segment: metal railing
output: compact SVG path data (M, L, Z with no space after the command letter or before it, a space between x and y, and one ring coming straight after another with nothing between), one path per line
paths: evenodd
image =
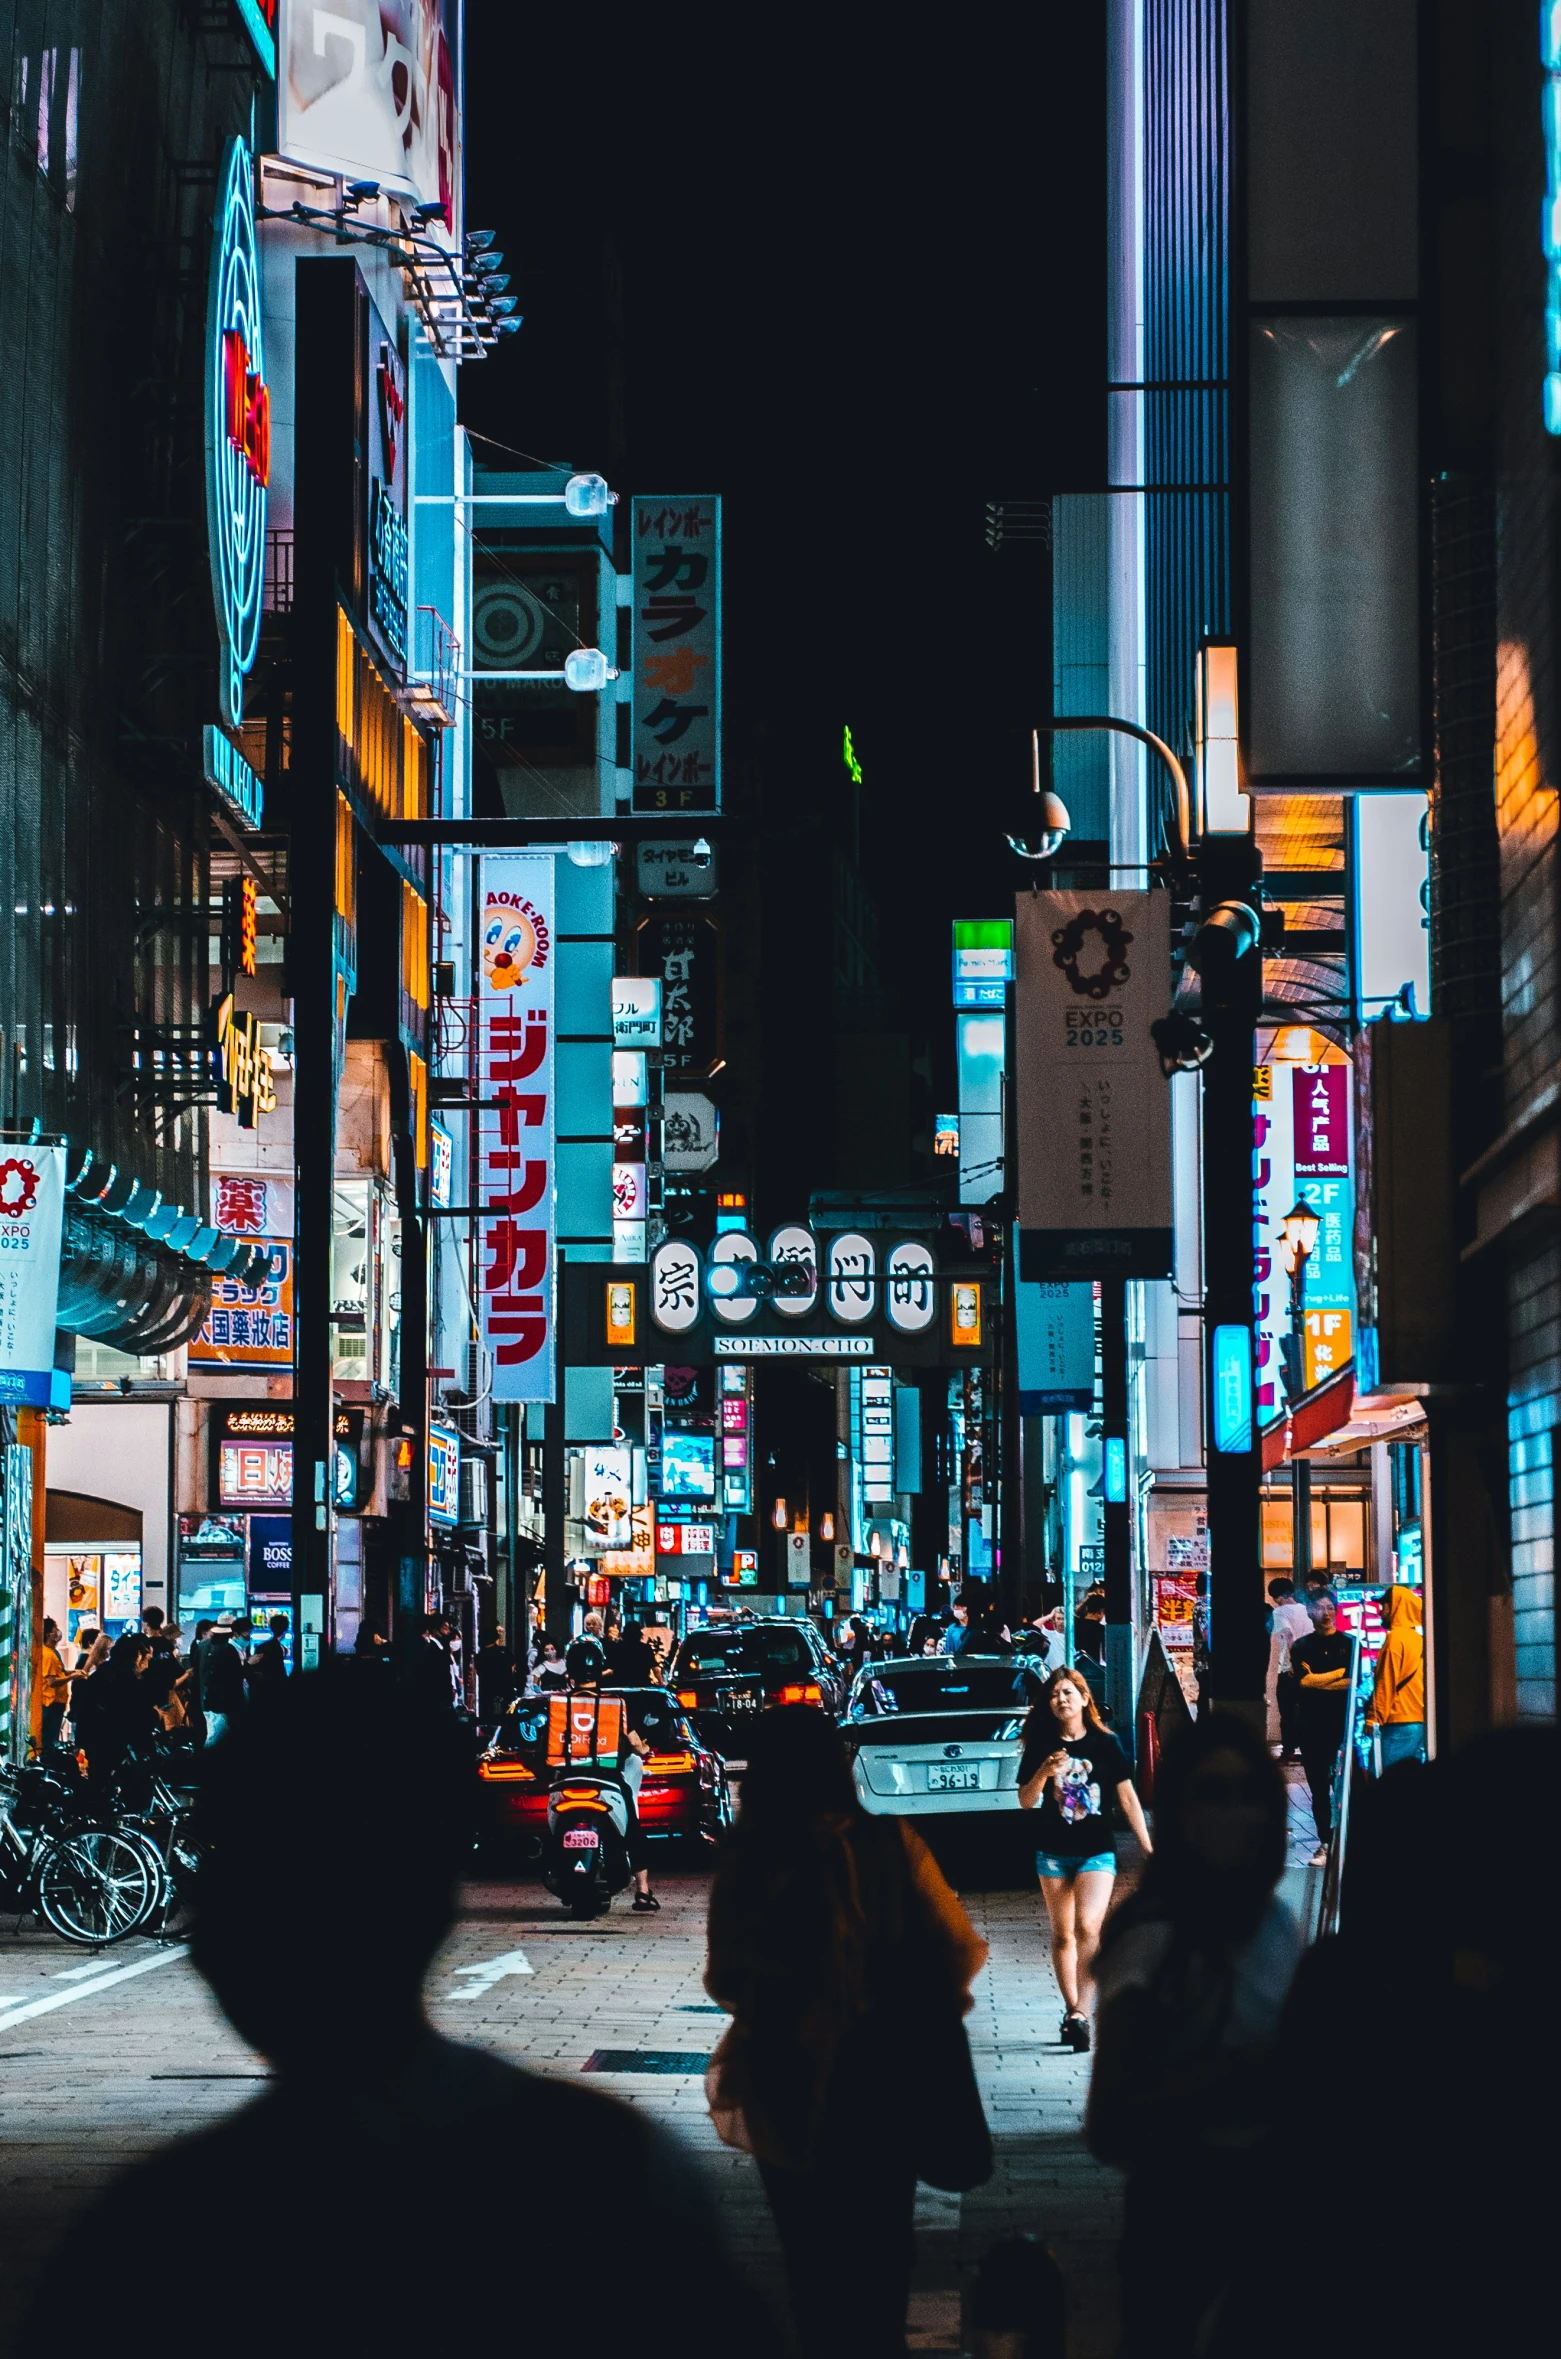
M408 700L421 718L440 728L452 727L457 719L461 657L460 641L433 605L419 605L414 612L413 660L407 675Z
M1333 1817L1316 1932L1318 1939L1338 1932L1342 1878L1347 1846L1357 1744L1356 1725L1360 1694L1360 1671L1363 1657L1360 1632L1352 1635L1348 1692L1349 1706L1344 1735L1334 1773Z

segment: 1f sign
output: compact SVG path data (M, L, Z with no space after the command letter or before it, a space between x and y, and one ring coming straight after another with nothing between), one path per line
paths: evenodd
M504 854L482 859L478 1044L480 1079L477 1188L479 1264L476 1276L483 1340L493 1363L494 1400L552 1402L555 1398L555 1264L553 1044L555 951L554 862L550 854Z

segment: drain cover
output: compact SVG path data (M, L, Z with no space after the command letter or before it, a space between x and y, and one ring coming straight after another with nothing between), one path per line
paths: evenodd
M643 2075L703 2075L709 2061L708 2054L681 2051L602 2049L592 2052L581 2069L585 2071Z

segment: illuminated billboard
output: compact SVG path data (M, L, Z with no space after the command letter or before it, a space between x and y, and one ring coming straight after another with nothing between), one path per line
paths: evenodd
M447 232L456 231L459 199L460 0L299 0L281 0L277 81L278 150L287 159L347 182L369 180L422 206L435 208Z

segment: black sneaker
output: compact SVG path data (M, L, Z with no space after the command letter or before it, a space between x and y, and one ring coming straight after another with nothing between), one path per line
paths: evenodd
M1065 2019L1064 2036L1075 2053L1089 2053L1091 2044L1091 2027L1087 2017L1079 2013L1072 2013Z
M659 1899L652 1893L637 1894L632 1904L632 1913L657 1913L660 1909Z

